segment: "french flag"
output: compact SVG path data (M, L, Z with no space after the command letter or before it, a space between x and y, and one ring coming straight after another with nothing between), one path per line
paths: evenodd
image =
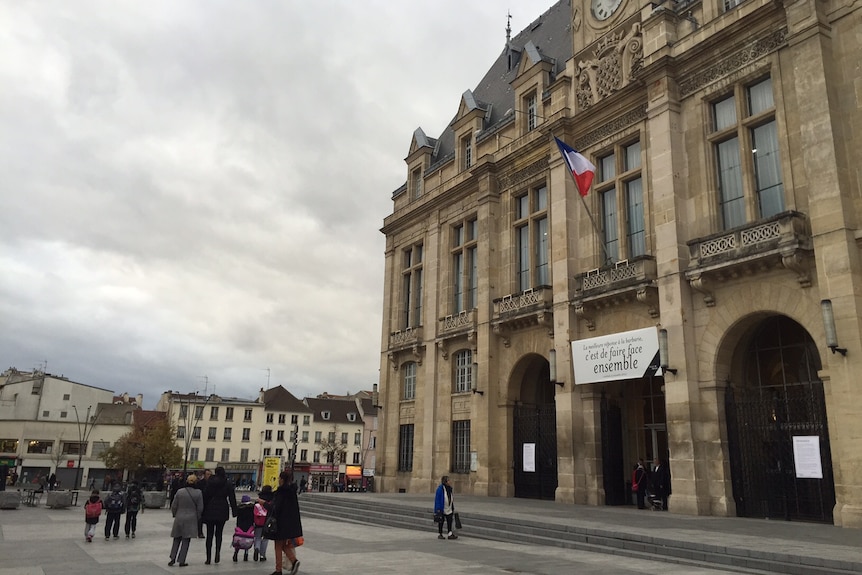
M561 154L574 178L582 197L586 196L590 187L596 172L596 167L584 156L563 142L555 136L555 140L559 148Z

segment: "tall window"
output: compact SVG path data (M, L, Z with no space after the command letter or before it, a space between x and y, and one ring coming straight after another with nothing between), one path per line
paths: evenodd
M194 416L195 420L199 420L203 418L204 410L204 406L196 406L194 412Z
M186 435L186 427L181 425L177 427L177 438L180 439L184 439Z
M199 448L195 447L193 447L189 449L189 461L197 461L199 458Z
M455 354L455 379L454 392L458 393L467 392L472 389L472 351L468 349L459 351Z
M723 229L731 229L745 224L751 219L767 218L784 211L785 207L772 85L770 77L748 86L737 86L732 94L712 104L712 132L708 138L714 147L719 195L718 199Z
M222 462L226 462L230 461L230 449L228 448L222 448L221 453L221 457L220 461Z
M217 436L217 428L215 427L209 427L208 430L208 440L216 440Z
M232 407L226 407L226 418L225 416L226 421L232 421L233 419L234 408Z
M516 236L517 262L517 278L519 291L524 291L531 288L550 284L549 250L548 197L547 188L543 183L542 185L516 198L515 230Z
M244 421L249 422L252 420L252 409L245 409L244 414Z
M205 461L209 462L213 462L215 458L215 449L213 448L206 448L205 453Z
M243 428L242 433L242 441L249 441L250 439L250 428Z
M529 131L535 129L537 125L538 115L538 109L537 111L538 101L535 91L527 96L524 100L527 118L527 130Z
M413 246L403 252L404 264L402 273L403 281L403 290L402 329L421 326L422 317L422 275L423 245Z
M274 414L272 413L267 413L266 416L266 423L272 424L273 422L274 424Z
M185 419L187 418L188 410L188 405L186 404L182 404L180 405L179 414L179 418L181 419Z
M415 199L420 198L423 192L422 187L422 171L421 167L414 169L411 173L411 184L410 184L412 196Z
M322 440L322 432L320 431L316 431L315 433L315 437L314 441L319 444Z
M264 431L264 440L267 441L272 441L272 430L268 430L270 429Z
M413 464L414 424L399 425L398 471L401 472L412 471Z
M218 415L219 409L216 405L211 407L210 416L210 420L218 420Z
M249 456L249 449L245 448L240 450L240 462L248 462Z
M472 135L468 135L461 140L461 153L463 161L462 162L463 169L468 169L472 166L473 162L473 158Z
M452 421L452 460L451 471L454 473L469 473L471 460L470 443L470 420Z
M607 264L623 259L635 258L646 254L646 243L643 187L641 173L641 146L639 140L615 146L610 152L598 159L598 182L596 189L600 199L602 238L604 250L601 256L603 263Z
M409 362L404 364L402 368L403 374L403 391L402 398L405 400L415 400L416 384L416 362Z
M193 426L192 439L195 440L200 440L201 436L201 429L199 426L195 426L194 428Z
M223 439L225 441L231 441L232 435L232 428L228 427L224 428Z
M453 313L460 313L461 311L473 309L478 306L478 276L477 253L478 227L477 220L473 219L464 223L460 223L452 228L453 288Z

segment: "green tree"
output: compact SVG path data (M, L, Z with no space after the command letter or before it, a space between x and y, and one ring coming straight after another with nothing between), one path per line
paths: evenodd
M133 476L138 476L147 469L154 468L163 469L169 467L178 467L182 462L182 448L176 444L174 428L165 418L149 422L135 422L131 431L119 438L115 444L103 452L101 457L107 468L128 470Z

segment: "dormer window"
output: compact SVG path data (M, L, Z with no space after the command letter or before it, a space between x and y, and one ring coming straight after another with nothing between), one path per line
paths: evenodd
M468 169L472 166L473 162L472 136L468 135L461 140L461 147L462 161L463 169Z
M356 413L354 412L349 412L347 415L347 417L348 421L353 422L356 420Z
M422 172L421 168L417 168L411 172L411 185L412 197L417 200L423 194L422 185Z
M330 411L322 411L321 415L323 420L329 420L331 415Z

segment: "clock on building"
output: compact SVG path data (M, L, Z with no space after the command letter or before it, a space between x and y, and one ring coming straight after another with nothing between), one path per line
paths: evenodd
M591 10L594 18L599 21L604 21L610 18L620 7L623 0L591 0Z

